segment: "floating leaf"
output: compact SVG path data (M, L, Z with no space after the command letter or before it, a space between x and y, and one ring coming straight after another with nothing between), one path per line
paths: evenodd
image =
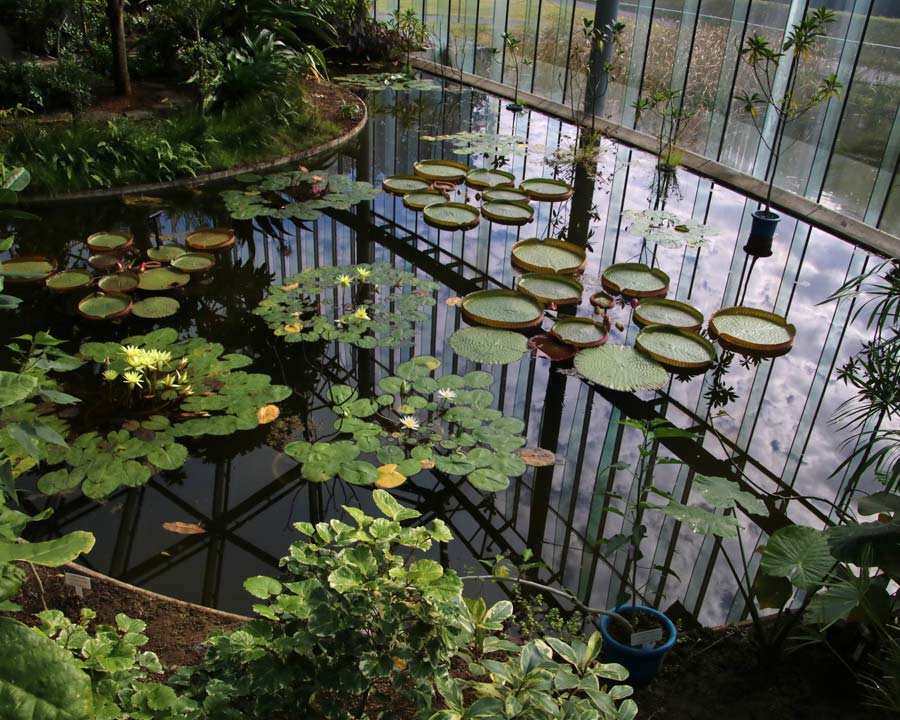
M410 209L418 211L422 210L426 207L436 204L445 204L449 202L449 198L446 193L439 190L433 190L428 189L410 192L403 196L403 202L404 206Z
M208 253L193 252L184 253L172 259L170 263L171 267L189 273L200 273L208 271L216 265L215 257Z
M140 274L139 289L150 292L156 292L174 289L184 286L190 281L190 274L181 271L164 267L146 270Z
M610 266L604 271L601 277L601 283L608 292L639 298L663 296L668 292L670 279L664 272L640 263L619 263Z
M92 235L87 238L86 242L89 248L95 252L112 252L123 251L132 245L132 238L128 234L116 232L100 232Z
M189 248L193 250L206 251L219 251L230 247L234 244L236 239L233 230L226 228L203 228L186 233L186 243Z
M556 464L556 457L554 453L548 450L541 448L523 448L517 452L518 457L527 465L535 467L544 467Z
M164 263L169 262L188 251L183 246L171 244L168 244L157 247L153 247L146 250L148 258L155 261Z
M577 349L575 346L567 344L556 338L551 335L545 334L539 334L529 338L527 346L534 357L547 359L553 362L559 362L568 360L575 356Z
M745 307L722 308L711 316L709 324L710 336L740 349L763 352L779 352L790 348L796 332L796 328L779 315L758 309Z
M520 188L527 192L532 199L543 201L556 202L568 199L573 193L573 188L563 181L549 178L533 178L522 181Z
M280 414L280 410L278 406L273 404L271 404L261 407L257 411L257 418L260 425L268 424L276 420Z
M430 182L420 177L413 175L397 175L385 178L382 182L382 186L385 191L392 194L404 196L409 193L427 191L430 187Z
M570 274L578 272L583 269L586 261L586 253L583 247L560 240L541 240L537 238L532 238L517 242L512 249L512 264L527 271L540 272Z
M499 224L520 226L531 222L534 216L534 208L525 203L513 201L496 200L487 202L482 205L481 210L482 214L491 221Z
M471 229L478 225L480 220L479 209L464 203L452 202L442 204L435 204L427 206L423 211L423 216L427 224L437 228L451 231Z
M579 348L596 347L606 342L608 335L606 329L600 324L596 323L590 318L564 317L553 324L551 334L563 342Z
M464 180L469 169L466 165L454 161L437 159L435 160L423 160L415 163L414 168L415 174L420 177L430 181L442 181L458 183Z
M89 271L81 269L73 269L60 272L50 276L45 281L48 288L54 291L62 292L74 290L88 286L93 280L93 276Z
M561 305L579 303L584 289L581 283L569 277L554 274L540 273L526 273L520 279L517 286L518 291L531 295L543 303Z
M122 317L130 312L132 305L132 300L128 295L117 293L101 293L90 294L78 303L78 310L84 317L94 320L109 320Z
M531 296L516 291L504 290L487 290L471 293L464 298L463 307L464 315L474 323L503 328L521 328L539 325L543 319L543 306Z
M175 314L180 308L180 303L176 299L164 296L156 296L135 302L132 307L132 314L138 317L148 319L155 319L167 317Z
M715 348L708 340L693 332L672 327L659 325L651 325L640 331L635 340L635 347L667 368L694 370L704 370L713 366L717 357Z
M654 390L663 387L668 380L668 374L662 366L632 348L619 345L607 344L600 347L586 349L578 352L575 357L575 368L583 377L602 386L615 390L630 392L641 390Z
M18 256L3 261L0 265L0 278L10 283L44 282L56 269L56 262L45 257L39 256Z
M383 465L377 468L378 474L378 478L375 482L376 487L384 489L389 489L397 487L405 483L407 477L398 471L398 465L392 463Z
M139 276L135 273L127 271L104 276L98 280L98 287L105 292L120 293L128 293L134 291L139 286Z
M481 168L471 170L466 174L465 181L469 187L479 190L490 188L500 185L508 185L514 183L515 177L512 173L500 170L487 168L482 169Z
M460 356L479 363L502 365L519 361L527 350L527 341L523 335L511 331L488 327L471 327L459 330L451 336L449 343L454 352Z
M202 534L206 533L206 530L196 523L190 523L178 521L172 522L163 522L161 527L165 530L173 533L187 535Z
M641 301L634 311L633 317L636 324L640 327L645 327L651 325L666 325L692 331L699 330L702 325L704 317L700 311L687 304L678 301L660 298L646 298Z
M523 202L527 203L530 199L528 193L520 189L509 187L494 187L486 190L482 193L482 198L485 202L506 201Z
M625 216L633 219L628 228L629 233L636 235L665 248L696 247L703 245L709 237L717 236L717 231L704 224L684 220L673 214L665 211L647 209L639 211L625 211Z

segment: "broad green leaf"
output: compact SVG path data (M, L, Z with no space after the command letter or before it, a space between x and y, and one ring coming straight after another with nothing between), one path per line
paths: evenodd
M509 488L509 479L507 475L496 470L488 468L481 468L475 470L468 475L467 479L475 488L485 492L499 492Z
M668 505L661 508L664 513L685 524L694 532L703 535L714 535L725 538L737 538L739 527L736 518L709 511L699 507L689 506L671 500Z
M795 586L802 590L812 591L821 585L836 562L829 550L829 546L824 533L809 527L799 526L789 526L777 530L770 538L762 554L760 565L761 570L767 574L776 577L785 577Z
M737 504L750 513L768 517L768 511L764 502L751 493L741 490L737 482L721 477L696 474L694 481L695 486L705 500L714 507L722 509L734 508Z
M37 385L37 380L34 376L9 372L5 371L0 371L0 407L6 407L22 401L30 395L35 389Z
M25 561L48 567L58 567L75 559L82 554L88 553L94 545L95 539L92 533L82 531L74 531L57 539L32 543L16 543L0 542L0 563L18 561Z
M273 595L279 594L282 590L282 584L277 580L273 578L265 576L255 576L246 579L243 585L246 590L255 597L262 599L267 599Z
M403 507L394 497L384 490L377 489L373 491L373 499L381 512L386 516L392 520L397 522L418 517L422 514L415 510Z

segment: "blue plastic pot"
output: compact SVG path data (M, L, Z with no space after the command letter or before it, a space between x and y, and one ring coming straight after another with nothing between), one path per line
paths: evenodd
M758 240L772 240L776 231L777 226L781 219L780 215L771 211L758 210L752 213L752 222L750 236Z
M622 644L610 635L608 629L611 623L616 623L616 620L605 615L600 618L599 627L604 643L603 648L606 661L622 664L629 672L628 685L641 685L650 682L658 672L665 655L675 644L677 633L675 625L662 613L650 607L625 605L615 608L615 612L628 616L633 609L649 614L657 618L667 634L667 640L663 645L650 649L635 648Z

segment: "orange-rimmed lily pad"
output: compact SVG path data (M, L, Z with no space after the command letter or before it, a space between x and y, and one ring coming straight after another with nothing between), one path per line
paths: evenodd
M633 318L638 327L645 327L653 325L665 325L693 331L700 330L704 319L703 313L686 303L669 299L657 298L648 298L641 301L634 311Z
M538 238L531 238L517 242L512 249L512 263L519 268L533 272L567 274L573 274L583 270L586 260L586 253L583 247L565 241L554 239L542 240Z
M462 203L452 202L450 203L438 203L426 206L423 211L425 222L433 227L450 231L471 229L478 225L480 220L480 214L478 208Z
M132 245L132 240L131 236L125 233L119 232L104 231L93 234L87 238L86 242L89 248L94 252L103 253L120 252L125 250Z
M132 307L132 300L130 296L123 293L109 293L99 292L88 295L78 303L78 312L86 318L93 320L111 320L123 317L129 313Z
M661 270L653 268L641 263L618 263L610 266L604 271L601 277L601 284L608 292L638 298L663 296L668 292L670 280L668 275Z
M573 193L573 187L563 181L550 178L533 178L526 179L520 184L520 188L528 194L530 198L539 201L555 202L568 199Z
M209 253L189 252L181 255L172 260L170 266L178 270L189 273L200 273L205 272L212 268L216 262L215 257Z
M487 168L478 168L469 171L466 175L465 182L469 187L477 190L481 190L502 185L509 185L515 182L515 177L512 173L500 170Z
M112 253L103 253L91 256L88 260L88 264L94 269L102 271L107 271L122 267L122 263L116 255Z
M151 260L162 263L167 263L187 252L186 248L180 245L174 244L167 244L160 246L147 249L146 254Z
M236 239L233 230L226 228L203 228L187 233L186 238L186 243L189 248L193 250L204 251L217 251L226 249L234 245Z
M449 203L449 198L447 194L441 190L427 189L415 190L403 196L403 205L409 209L416 211L420 211L429 205Z
M485 202L505 201L528 202L530 198L527 192L513 187L499 186L487 189L482 193L482 197Z
M462 307L464 315L469 322L498 328L511 329L532 327L542 323L544 310L542 304L530 295L507 289L475 291L465 296Z
M759 354L761 356L774 356L785 353L791 348L796 332L795 326L787 322L785 318L777 314L755 308L743 307L722 308L713 314L709 322L710 336L721 344L725 349Z
M595 323L591 318L573 317L566 317L558 320L551 329L551 335L565 343L578 348L598 347L608 340L608 333L602 324Z
M673 372L686 371L705 371L714 365L717 355L715 348L711 342L692 331L664 325L649 325L639 332L635 341L635 347Z
M19 256L3 261L0 265L0 275L7 283L32 283L43 282L55 272L57 267L56 261L43 256L32 255L28 256Z
M139 285L140 281L139 275L133 272L125 271L101 277L98 281L98 286L102 291L110 293L128 293L137 289Z
M148 269L140 275L139 288L144 291L157 292L179 288L187 284L190 280L190 274L173 268L165 267Z
M552 303L556 305L575 304L580 302L583 291L583 285L572 277L547 273L525 273L519 280L517 287L519 291L529 294L546 304Z
M414 164L414 171L417 176L430 181L442 181L457 184L464 180L469 170L469 167L461 163L449 160L441 160L437 159L419 161Z

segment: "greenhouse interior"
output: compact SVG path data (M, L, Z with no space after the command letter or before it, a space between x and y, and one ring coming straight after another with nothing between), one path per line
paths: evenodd
M894 0L0 0L0 720L548 720L886 718L900 716L900 7Z

